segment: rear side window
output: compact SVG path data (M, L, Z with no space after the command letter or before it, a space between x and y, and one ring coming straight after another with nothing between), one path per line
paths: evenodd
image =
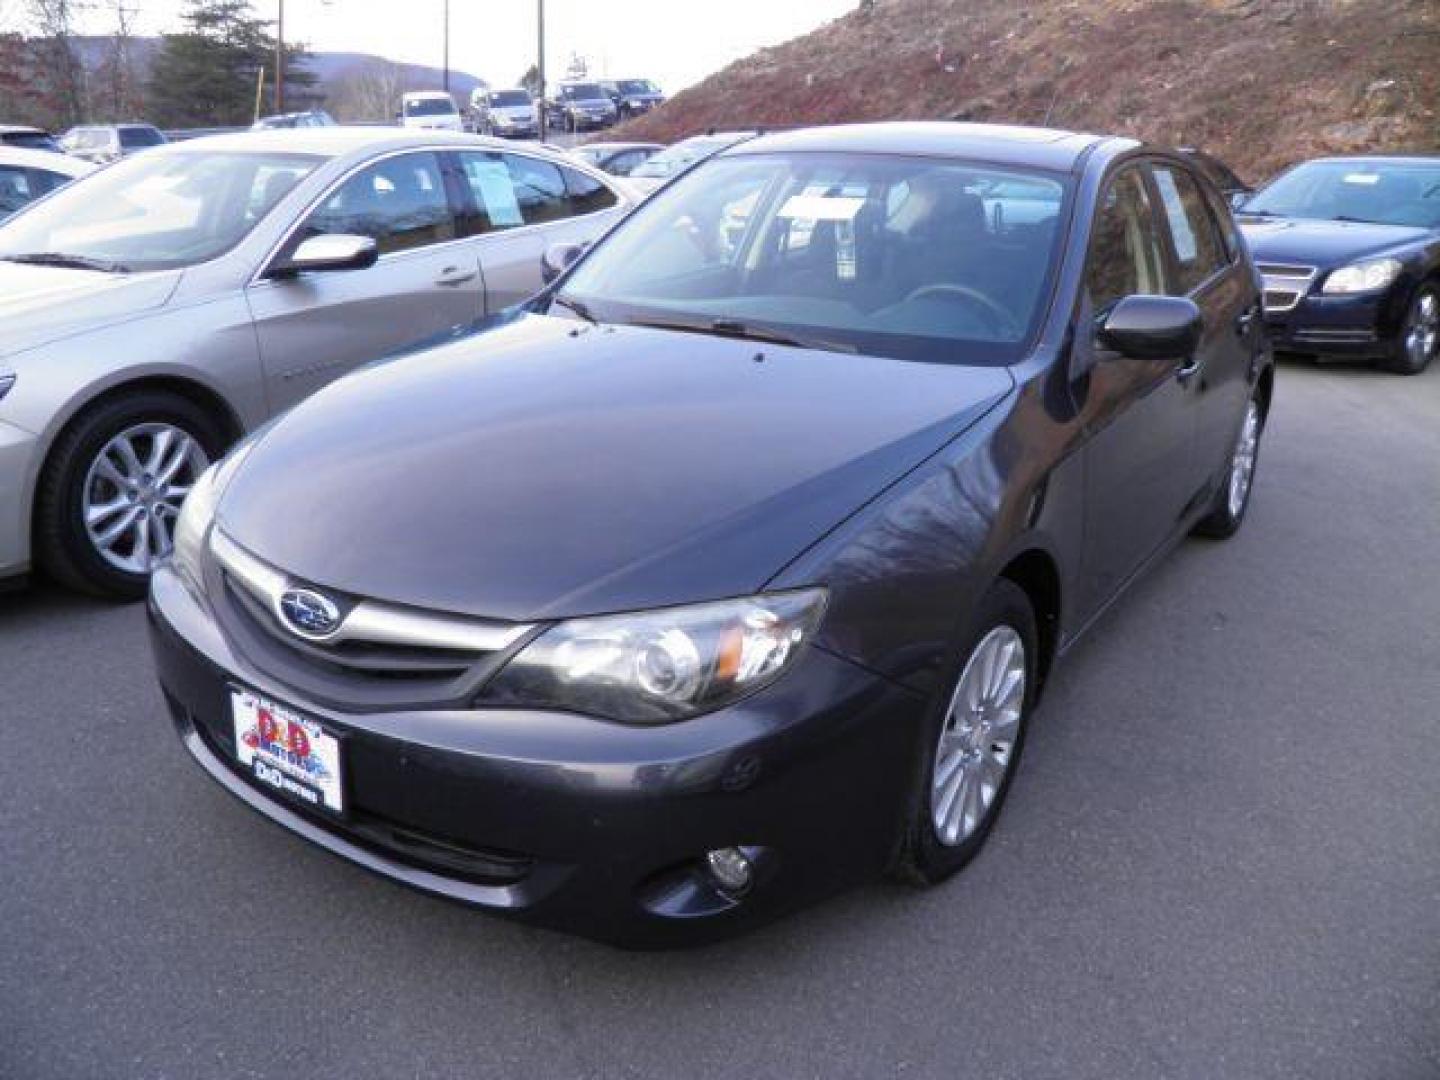
M597 212L615 206L617 202L616 196L606 185L594 178L577 170L562 167L570 206L570 215L576 216Z
M1182 295L1191 292L1229 263L1215 223L1197 183L1187 171L1167 165L1155 165L1152 171L1160 197L1178 263L1178 278L1175 284L1175 294Z
M433 153L416 153L387 158L356 173L329 196L307 221L303 236L349 234L373 237L382 254L408 250L455 238L455 230L438 159ZM275 188L294 183L291 179L282 175L275 177Z
M0 166L0 218L17 211L28 203L68 182L68 178L60 174L36 169L6 166Z

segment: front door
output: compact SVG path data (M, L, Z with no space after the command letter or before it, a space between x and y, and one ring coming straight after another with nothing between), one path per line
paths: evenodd
M1132 164L1109 180L1097 211L1088 254L1082 318L1078 321L1076 351L1087 363L1075 385L1085 429L1086 518L1082 562L1083 591L1078 608L1087 614L1099 609L1175 531L1195 493L1198 471L1194 458L1197 413L1195 382L1184 374L1193 358L1136 359L1109 352L1097 341L1097 330L1117 301L1135 294L1163 295L1170 291L1171 270L1162 242L1144 165Z
M281 253L282 257L307 237L329 234L353 234L374 237L382 253L375 266L362 270L304 274L290 279L264 279L249 287L248 298L256 328L272 411L282 410L353 368L475 320L484 315L484 281L472 243L457 239L455 220L438 156L427 151L387 157L347 177L313 210Z

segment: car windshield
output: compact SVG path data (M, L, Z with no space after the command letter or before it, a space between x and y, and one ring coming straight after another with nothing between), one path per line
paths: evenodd
M121 127L119 131L119 139L121 147L125 149L139 149L163 144L166 140L158 130L150 127Z
M184 151L137 155L89 177L86 184L63 190L0 227L0 259L41 256L56 257L138 271L184 267L207 261L235 247L282 197L324 159L309 155L246 152Z
M566 98L577 100L594 100L608 98L597 84L576 84L563 87L563 93Z
M495 107L522 107L531 105L531 100L528 94L517 90L494 93L490 95L490 104Z
M1357 161L1325 161L1306 163L1280 176L1246 203L1241 212L1245 214L1378 223L1440 229L1440 160L1397 163Z
M967 162L884 155L806 154L739 155L715 159L687 174L646 202L569 276L556 301L603 321L644 324L936 362L999 364L1019 360L1050 295L1059 223L1066 212L1068 181L1060 176Z
M646 94L652 94L657 92L655 85L647 80L619 80L617 85L620 92L627 95Z
M445 97L429 97L425 98L413 98L405 100L405 115L413 117L434 116L454 114L456 110L452 100Z

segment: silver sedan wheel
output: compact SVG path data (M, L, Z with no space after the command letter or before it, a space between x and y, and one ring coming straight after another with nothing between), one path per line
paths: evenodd
M976 646L967 661L949 705L936 750L932 780L931 803L932 826L939 843L955 847L971 837L985 819L1013 762L1025 700L1026 660L1024 643L1015 629L1003 624L990 631Z
M1238 519L1244 509L1251 485L1258 451L1261 423L1258 405L1253 399L1249 402L1243 424L1233 453L1228 492L1228 512L1232 518Z
M1440 340L1440 301L1433 292L1426 291L1417 301L1405 337L1405 347L1409 361L1414 368L1423 368L1434 356Z
M171 423L155 422L131 426L108 441L92 461L84 481L82 512L87 535L95 550L111 567L131 574L146 574L172 550L174 525L183 501L191 486L209 464L208 455L193 436Z

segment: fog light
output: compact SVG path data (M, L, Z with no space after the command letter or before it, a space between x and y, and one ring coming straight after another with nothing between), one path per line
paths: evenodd
M750 859L741 849L734 847L711 850L706 854L705 859L708 870L715 884L729 893L741 893L749 888L753 879L753 866Z

